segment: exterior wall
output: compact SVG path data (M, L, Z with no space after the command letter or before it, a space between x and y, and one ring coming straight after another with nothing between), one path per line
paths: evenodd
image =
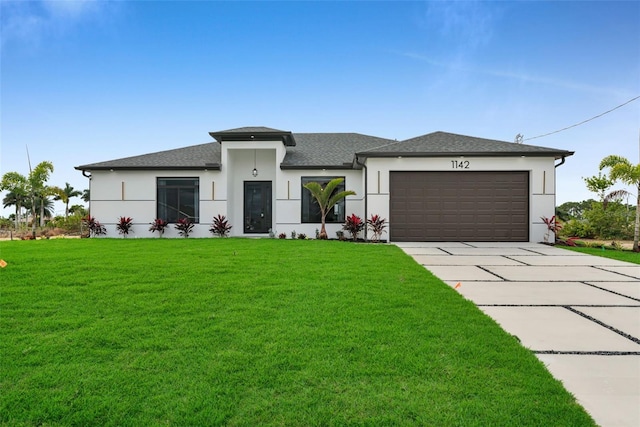
M465 171L453 167L456 161L469 161L469 170L481 170L530 171L530 242L542 241L547 230L540 217L552 217L555 211L555 163L553 158L523 157L488 158L371 158L367 160L366 177L367 202L364 201L365 181L363 170L281 170L280 164L286 152L282 142L244 142L223 142L222 170L179 171L173 170L143 171L93 171L90 182L91 198L91 215L107 227L107 237L119 237L115 227L119 216L131 216L134 221L132 237L154 237L147 229L156 216L156 189L158 177L199 177L200 223L194 227L192 237L211 237L209 230L214 216L219 214L227 216L232 226L231 235L257 237L268 235L244 234L243 225L244 181L272 181L272 229L275 234L284 233L288 236L294 231L314 237L321 224L301 224L301 217L302 177L319 176L333 177L344 176L346 189L355 191L357 196L349 196L345 201L346 216L354 213L362 218L377 214L389 220L389 171ZM327 224L328 237L333 238L338 230L342 230L342 224ZM165 232L165 237L179 237L171 224ZM254 149L258 177L253 177L251 173L254 166Z
M389 171L459 171L463 174L465 170L484 171L530 171L530 188L529 219L530 227L529 238L531 242L542 242L547 229L541 219L542 215L551 218L555 213L555 162L553 158L529 157L500 157L490 158L468 157L444 157L440 158L371 158L367 160L367 218L376 213L389 220ZM467 160L469 169L456 168L462 160L464 168ZM393 224L389 223L388 233Z
M115 227L120 216L127 216L133 218L132 237L150 237L158 235L148 231L150 224L156 217L157 177L190 177L199 178L200 223L195 225L192 237L208 237L213 235L209 232L213 216L220 214L226 215L226 200L220 197L226 197L226 191L219 192L220 188L224 189L226 185L224 175L218 171L184 171L168 170L146 171L115 171L93 171L90 181L90 189L91 197L90 208L91 214L107 228L107 237L119 237L118 233ZM179 237L178 233L171 224L164 233L165 237Z
M275 210L277 214L276 226L275 230L276 234L284 233L289 237L292 231L305 234L309 237L314 238L317 230L321 228L321 223L301 223L302 206L301 201L303 191L308 191L302 188L301 177L345 177L345 190L355 191L356 195L347 197L345 201L345 216L354 213L364 219L364 198L363 175L361 170L278 170L278 183ZM337 231L342 230L342 224L326 223L327 237L335 239Z

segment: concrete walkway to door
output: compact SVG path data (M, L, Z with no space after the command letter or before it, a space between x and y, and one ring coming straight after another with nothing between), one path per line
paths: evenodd
M573 394L599 425L605 427L640 426L640 265L587 255L541 244L529 243L440 243L408 243L396 244L435 275L454 288L464 297L472 301L509 333L518 337L523 345L533 351L555 377Z

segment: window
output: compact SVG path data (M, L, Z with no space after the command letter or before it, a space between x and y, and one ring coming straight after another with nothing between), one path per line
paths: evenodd
M302 204L302 223L321 223L321 215L319 206L316 200L306 188L304 188L304 185L310 182L317 182L324 188L328 182L338 177L302 177L301 181L302 185L301 206ZM332 208L329 211L326 217L326 223L343 223L345 220L345 199L343 198ZM336 187L335 192L345 191L345 180L341 184Z
M157 178L157 218L164 219L170 223L175 223L182 218L186 218L195 223L199 223L199 180L196 178Z

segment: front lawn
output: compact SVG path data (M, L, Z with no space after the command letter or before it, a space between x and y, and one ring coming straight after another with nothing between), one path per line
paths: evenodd
M428 425L435 426L540 425L589 426L594 422L533 355L461 296L392 245L357 244L334 241L299 241L267 239L71 239L0 242L0 255L9 265L0 271L0 423L7 425L185 425L193 426L216 425Z

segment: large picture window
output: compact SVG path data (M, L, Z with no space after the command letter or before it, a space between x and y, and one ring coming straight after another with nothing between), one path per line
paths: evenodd
M175 223L182 218L186 218L195 223L199 223L199 180L196 178L157 178L157 217L165 220L171 223Z
M301 219L302 223L321 223L321 215L319 206L316 200L306 188L304 188L304 185L310 182L317 182L324 188L328 182L338 177L302 177L301 181L302 187L301 200L302 210ZM341 223L345 222L345 199L343 198L334 206L330 209L326 217L326 223ZM341 184L336 187L335 192L345 191L345 180Z

